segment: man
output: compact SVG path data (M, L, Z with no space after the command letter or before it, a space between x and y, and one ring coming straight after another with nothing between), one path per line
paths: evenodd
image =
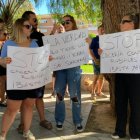
M91 97L94 101L96 98L96 96L104 97L108 97L102 93L102 89L104 81L104 78L102 74L100 74L100 57L98 53L99 45L99 36L95 36L97 37L93 38L91 42L90 41L89 52L93 62L94 72L93 82L92 91ZM100 25L98 28L98 33L99 35L103 35L104 34L104 30L103 25ZM96 93L96 89L97 87L97 91Z
M32 26L33 27L32 30L31 39L36 39L37 43L39 46L39 47L43 46L43 43L42 36L44 36L44 34L38 31L37 32L38 21L35 13L31 11L25 11L22 16L22 18L23 18L27 19ZM44 107L44 103L43 99L45 87L44 85L42 88L40 88L38 92L40 92L41 95L39 99L38 97L36 100L36 107L38 111L40 119L40 126L41 126L49 130L53 129L52 128L52 126L51 122L47 121L49 120L46 120L45 116ZM23 124L22 121L23 123L22 119L23 115L22 112L22 108L21 111L21 123L18 128L18 132L21 133L22 133Z

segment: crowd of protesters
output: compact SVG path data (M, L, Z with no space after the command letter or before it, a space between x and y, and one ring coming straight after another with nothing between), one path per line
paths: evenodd
M6 136L10 128L13 123L18 112L20 111L20 120L19 125L17 129L18 133L22 134L25 139L30 140L34 140L36 139L34 135L30 130L33 114L33 108L35 104L39 115L40 120L39 125L49 130L53 129L52 128L52 123L48 120L44 110L44 103L43 98L44 96L45 86L40 87L35 89L27 90L6 90L6 66L15 60L13 60L7 55L7 51L10 46L29 48L36 48L44 46L42 38L45 35L38 30L38 21L35 13L31 11L27 11L23 13L22 17L16 20L13 26L13 34L8 39L8 35L4 29L4 21L0 18L0 48L1 52L0 59L0 106L6 107L2 120L1 125L0 140L6 140ZM139 107L140 103L139 86L140 74L116 74L115 83L115 96L116 118L116 123L115 132L110 136L114 139L124 138L126 135L127 113L128 105L129 102L130 108L130 117L129 126L130 140L140 140L140 116ZM81 111L81 73L80 66L59 70L53 72L53 77L55 77L53 89L53 94L56 98L55 110L55 114L56 130L63 130L64 123L66 114L65 107L65 102L64 98L67 91L69 94L69 98L71 101L71 106L73 123L77 132L82 132L83 130ZM102 24L98 29L99 36L98 36L92 39L87 38L86 40L89 45L88 49L92 59L93 60L94 72L92 91L91 95L92 99L96 99L96 95L97 96L107 97L102 92L103 82L104 84L104 78L100 71L100 56L103 50L100 49L99 42L99 37L100 35L104 34L104 28ZM62 17L61 23L55 24L50 35L58 34L75 30L78 30L76 22L72 15L66 15ZM139 28L139 15L134 15L128 14L123 17L120 26L120 31L127 31L137 29ZM49 61L53 61L53 59L49 59Z

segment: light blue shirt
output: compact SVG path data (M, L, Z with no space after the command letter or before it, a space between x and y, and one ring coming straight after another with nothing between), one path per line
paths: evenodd
M7 40L4 44L2 48L1 55L2 58L7 57L7 50L9 46L14 46L18 47L18 45L15 41L9 40ZM29 47L31 48L35 48L39 47L35 40L33 38L33 41L32 39Z

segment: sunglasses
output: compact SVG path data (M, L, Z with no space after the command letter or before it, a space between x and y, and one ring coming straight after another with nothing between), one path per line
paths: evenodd
M39 21L35 18L33 19L34 23L37 23Z
M65 20L67 21L63 21L62 23L63 27L66 23L68 25L69 24L73 21L69 20Z
M9 34L7 33L2 34L6 36Z
M122 20L121 23L122 24L129 23L133 21L131 20Z
M32 26L30 25L22 25L27 29L32 29Z

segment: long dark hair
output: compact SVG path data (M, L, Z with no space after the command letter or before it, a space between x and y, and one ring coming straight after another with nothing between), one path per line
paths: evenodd
M132 20L134 24L134 28L137 29L139 29L140 27L140 14L138 13L134 14L128 14L124 15L127 16L131 19L129 20Z
M68 15L63 16L63 18L66 17L70 18L70 19L73 24L73 28L71 29L75 30L78 29L77 26L76 22L73 16L66 14Z

